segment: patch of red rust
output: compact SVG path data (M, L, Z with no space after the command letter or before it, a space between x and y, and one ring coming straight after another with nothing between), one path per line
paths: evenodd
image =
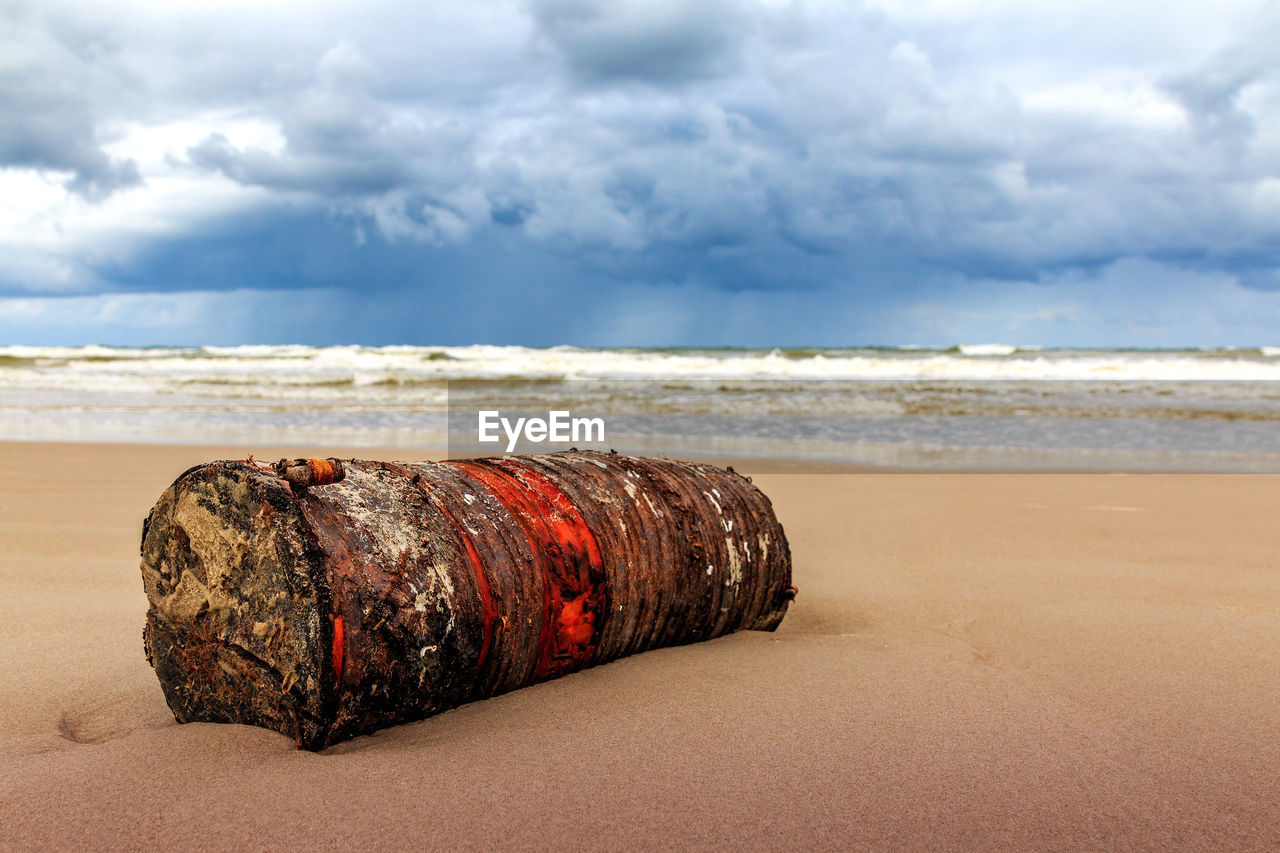
M595 538L571 500L548 478L536 470L510 460L495 460L492 466L469 463L465 461L451 463L489 490L517 520L535 554L542 556L544 603L534 676L540 679L562 674L588 664L594 655L605 608L605 591L599 582L603 577L603 563Z
M311 472L314 485L324 485L333 484L335 477L335 471L333 466L327 459L319 458L309 458L304 461Z

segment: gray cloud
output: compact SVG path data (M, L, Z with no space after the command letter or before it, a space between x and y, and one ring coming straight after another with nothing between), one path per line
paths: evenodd
M320 56L314 81L278 114L278 122L286 143L285 151L276 154L258 149L238 150L221 134L213 133L187 152L193 164L218 171L238 182L275 189L308 191L329 198L378 196L425 183L448 183L457 170L456 160L465 141L446 123L420 113L406 116L393 114L392 106L375 98L367 88L376 72L352 44L343 41Z
M1230 94L1261 77L1257 64L1219 59L1162 83L1192 114L1191 133L1174 126L1147 127L1116 116L1030 109L1006 87L938 73L921 34L876 15L703 3L616 4L558 0L532 4L532 45L549 44L572 72L566 83L534 54L518 58L507 79L440 97L434 81L398 80L389 96L379 58L388 51L340 42L319 55L308 83L287 103L267 104L287 143L281 153L236 149L214 134L190 150L191 162L249 185L313 193L398 238L461 239L483 227L517 228L532 239L562 246L636 253L674 243L706 252L725 247L785 244L809 253L863 255L889 243L908 256L906 265L1024 277L1076 264L1087 267L1128 256L1156 255L1174 245L1228 257L1274 239L1274 232L1230 229L1230 200L1215 176L1232 153L1203 142L1203 126L1247 128L1252 119Z
M1235 40L1190 66L1165 76L1160 84L1184 106L1193 129L1207 142L1226 146L1229 154L1238 157L1246 152L1247 143L1257 130L1255 118L1242 102L1247 90L1267 84L1274 85L1280 77L1280 62L1276 58L1276 44L1280 42L1280 4L1272 2L1248 30Z
M183 121L206 130L171 153L183 180L252 189L259 200L254 230L278 235L237 249L237 268L272 270L259 286L308 286L325 264L285 262L301 232L280 211L324 219L326 240L350 240L350 252L387 253L382 275L404 281L413 253L441 248L476 255L459 273L484 279L483 261L503 246L509 257L554 257L566 265L529 287L569 288L566 277L647 288L650 295L684 287L702 294L838 289L871 300L914 299L927 289L992 288L991 282L1053 282L1146 261L1267 291L1280 282L1280 81L1270 45L1280 38L1274 4L1256 20L1201 39L1188 24L1152 26L1140 47L1112 35L1081 46L1096 22L1072 5L944 21L860 4L565 0L496 0L468 4L264 9L262 19L210 6L190 22L159 7L137 17L73 7L13 13L24 47L0 66L0 161L7 167L70 172L70 189L97 199L148 176L140 153L108 154L99 140L119 138L122 129ZM143 262L124 258L119 273L97 267L101 280L144 282ZM278 143L246 142L229 128L236 120L271 129ZM194 254L217 228L206 222L198 232L164 238ZM159 247L138 257L186 258ZM216 275L201 273L199 287L217 288Z
M84 88L85 80L81 70L84 61L102 49L92 41L65 43L43 28L34 9L18 5L12 9L0 34L0 125L0 168L17 167L72 173L65 186L72 192L90 199L100 199L121 188L137 185L142 180L135 163L128 159L110 159L97 140L94 106Z

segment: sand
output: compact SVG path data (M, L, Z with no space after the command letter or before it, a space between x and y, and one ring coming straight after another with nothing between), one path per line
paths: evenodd
M746 632L704 644L648 653L309 754L277 734L244 726L174 723L140 645L145 606L136 557L141 520L162 489L190 463L245 455L243 449L167 446L0 443L0 817L4 847L393 848L901 848L1010 849L1115 848L1276 849L1280 839L1280 477L1235 475L897 474L760 474L755 480L771 496L792 543L799 597L777 634ZM413 458L402 450L360 456Z

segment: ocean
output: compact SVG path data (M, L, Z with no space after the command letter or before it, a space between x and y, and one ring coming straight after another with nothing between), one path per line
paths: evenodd
M951 348L695 349L612 349L485 346L442 347L270 346L170 348L0 347L0 440L219 443L266 449L272 446L397 447L490 453L502 448L475 443L478 411L533 417L557 410L604 420L606 445L624 451L928 468L999 468L1256 472L1280 472L1280 347L1185 350L1050 349L976 344Z

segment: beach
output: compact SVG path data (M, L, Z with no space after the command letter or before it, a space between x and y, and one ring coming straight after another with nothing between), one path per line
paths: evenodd
M529 0L471 3L0 2L0 851L123 850L1232 851L1280 851L1280 44L1280 1L1176 4L982 3Z
M1264 474L859 472L811 473L749 461L736 462L772 500L791 543L798 596L777 633L750 632L624 659L310 754L276 733L244 726L175 723L141 648L145 598L137 565L141 521L163 489L188 466L213 459L312 454L391 459L432 458L411 450L0 442L0 667L0 801L5 847L392 848L624 848L1273 849L1280 845L1280 526L1275 525L1280 476Z

